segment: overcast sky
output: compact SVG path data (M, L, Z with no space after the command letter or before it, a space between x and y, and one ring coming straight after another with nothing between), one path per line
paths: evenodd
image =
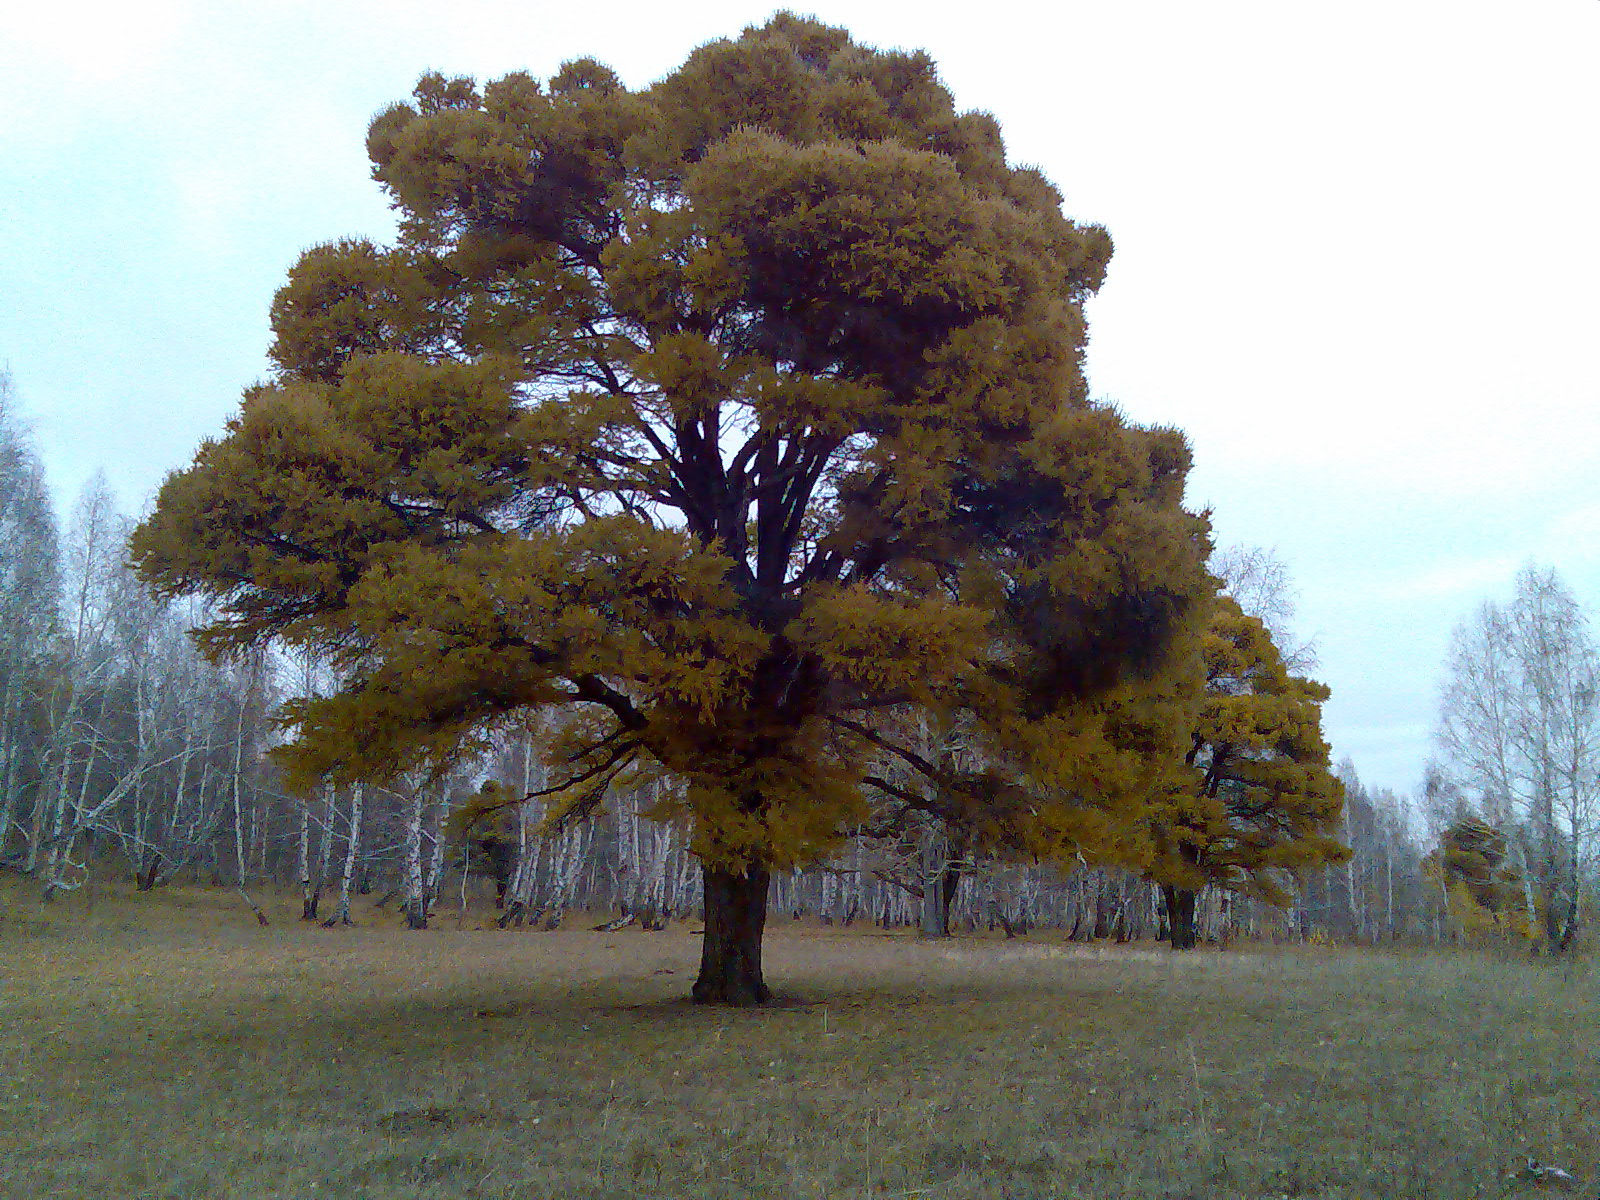
M1144 3L1137 0L949 5L861 1L803 6L871 44L929 50L961 106L997 115L1014 161L1039 165L1066 194L1068 214L1107 225L1118 247L1107 285L1092 306L1091 386L1137 419L1186 429L1197 454L1189 500L1213 509L1218 541L1276 548L1300 589L1299 630L1318 641L1335 757L1351 756L1367 783L1414 791L1427 756L1437 673L1452 628L1485 597L1508 595L1515 570L1530 559L1555 566L1586 604L1600 602L1600 11L1597 0ZM98 467L134 511L235 409L241 389L264 374L270 298L302 248L346 234L388 238L393 222L363 158L365 124L430 69L487 79L520 68L544 77L569 57L597 56L637 86L666 74L697 44L763 22L772 10L758 3L328 0L242 3L52 1L0 16L0 365L9 368L63 507Z

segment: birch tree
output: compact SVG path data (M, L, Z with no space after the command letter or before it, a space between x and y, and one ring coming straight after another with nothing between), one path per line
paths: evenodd
M1514 831L1513 851L1523 859L1547 950L1560 953L1572 948L1582 923L1583 874L1592 861L1600 794L1600 663L1588 616L1554 570L1530 565L1519 573L1510 605L1485 602L1454 634L1445 667L1436 740L1441 774L1495 827Z
M59 559L55 523L44 475L19 415L10 376L0 371L0 865L10 860L13 831L23 833L22 818L36 800L41 771L40 746L33 731L60 617Z
M26 870L39 873L46 898L73 885L70 868L81 868L71 857L91 781L104 751L105 715L110 681L118 665L110 632L119 595L120 556L126 528L102 474L87 483L75 506L63 557L66 592L64 634L54 671L48 714L47 774L34 814Z
M353 925L350 896L360 852L366 796L366 785L358 781L348 788L345 833L345 852L340 875L335 913L322 923L326 927Z

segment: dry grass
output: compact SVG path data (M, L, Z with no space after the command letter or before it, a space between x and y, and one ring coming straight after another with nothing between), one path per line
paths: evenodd
M454 926L408 934L382 915L351 931L300 927L285 900L264 930L225 892L74 898L47 911L5 880L0 916L0 1197L936 1197L1506 1197L1532 1193L1508 1174L1531 1155L1583 1176L1590 1200L1600 1162L1597 980L1540 965L1437 955L1345 951L1121 952L980 940L928 945L909 936L774 928L767 944L768 977L791 1002L760 1013L697 1009L683 1002L699 949L691 933L492 932Z

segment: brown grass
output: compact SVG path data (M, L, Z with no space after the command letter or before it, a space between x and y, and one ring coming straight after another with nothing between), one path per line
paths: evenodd
M774 927L767 943L768 976L789 1003L759 1013L698 1009L684 1002L699 944L684 926L663 933L483 932L443 914L439 929L410 934L363 904L360 928L327 931L296 924L289 901L272 903L273 927L261 930L229 893L77 896L46 909L7 879L0 911L0 1197L939 1197L1509 1197L1533 1192L1510 1174L1530 1155L1583 1176L1589 1200L1600 1161L1600 1066L1594 1046L1600 1009L1590 972L1471 957L1362 951L1086 951L1037 940L922 943L911 936Z

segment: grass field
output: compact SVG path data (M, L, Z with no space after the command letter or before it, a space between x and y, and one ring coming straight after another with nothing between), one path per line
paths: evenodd
M1186 954L972 938L929 944L907 934L773 927L767 940L767 975L786 1003L759 1012L697 1009L684 1001L699 951L691 930L545 933L484 931L446 911L429 932L407 932L361 903L357 929L303 927L283 900L263 930L230 893L78 894L46 908L10 878L0 883L0 1197L141 1197L1012 1197L1508 1197L1538 1192L1514 1173L1531 1156L1579 1175L1585 1200L1600 1190L1600 979L1586 969L1397 951L1251 949Z

